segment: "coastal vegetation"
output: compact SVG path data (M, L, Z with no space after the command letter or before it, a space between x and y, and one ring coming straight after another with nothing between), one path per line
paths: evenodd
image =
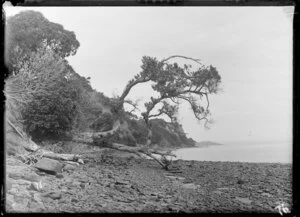
M160 148L172 147L195 146L195 141L187 136L177 120L177 115L180 103L185 102L189 104L196 119L203 122L207 129L212 122L210 111L209 96L218 93L221 80L218 70L213 66L205 66L197 59L179 55L175 55L159 60L154 57L144 56L142 59L141 72L136 74L126 85L121 95L110 98L92 88L90 84L90 78L83 77L73 69L66 58L76 54L80 44L76 37L75 33L67 30L62 25L48 21L41 13L32 11L25 11L7 19L6 26L6 63L8 67L8 76L6 80L5 91L7 110L7 119L11 125L19 127L21 131L30 136L37 143L47 139L72 139L74 135L79 136L83 134L93 140L90 144L102 147L108 147L134 153L140 156L146 155L154 159L166 169L170 163L165 156L175 156L170 152L158 150ZM140 105L133 99L128 98L129 92L138 85L142 85L151 82L153 91L159 94L158 98L152 97L144 105L144 109L141 113ZM197 65L196 70L189 64L180 65L173 60L182 59ZM125 104L131 106L132 110L128 111L124 109ZM152 154L161 155L160 159ZM18 113L18 117L12 113Z

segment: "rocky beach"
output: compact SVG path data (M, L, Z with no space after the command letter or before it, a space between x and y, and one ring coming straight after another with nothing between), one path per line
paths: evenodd
M82 155L85 163L78 165L65 164L57 161L61 167L57 166L51 171L37 169L39 162L32 166L26 165L16 158L11 156L6 158L6 213L14 212L63 213L67 212L74 213L146 213L162 213L193 212L212 213L228 213L247 212L274 213L279 212L274 208L283 203L291 210L292 200L292 170L291 164L265 163L216 162L202 161L186 161L180 160L174 161L171 168L167 171L162 169L154 160L137 158L133 155L112 150L100 149L88 152Z

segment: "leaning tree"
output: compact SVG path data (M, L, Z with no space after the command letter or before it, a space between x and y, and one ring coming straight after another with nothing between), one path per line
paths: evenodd
M170 152L165 152L150 148L152 143L152 129L150 119L163 115L167 115L171 122L176 123L177 121L176 116L180 103L184 101L189 104L196 119L204 123L207 128L212 121L210 117L210 108L209 95L218 93L221 79L217 69L211 65L207 66L203 65L200 60L184 56L175 55L161 60L146 56L142 58L142 71L129 81L122 94L113 100L113 112L117 114L124 113L124 103L133 106L133 110L137 109L137 104L128 98L129 93L136 85L151 82L153 90L159 93L159 97L151 97L150 101L145 103L145 111L141 113L148 130L146 143L138 147L129 147L125 145L116 143L107 139L117 131L120 125L120 120L115 120L113 129L109 131L95 133L93 141L97 144L101 143L107 147L137 154L138 156L146 155L156 160L163 168L167 169L171 162L165 156L176 156ZM197 65L196 71L191 64L186 64L182 67L175 63L170 62L174 59L183 59L186 61L191 61ZM161 156L159 159L157 155ZM121 118L123 115L119 115Z

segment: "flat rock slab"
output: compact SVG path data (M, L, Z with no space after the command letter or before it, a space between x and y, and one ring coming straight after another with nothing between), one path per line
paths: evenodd
M220 187L222 188L218 188L216 189L221 191L224 190L234 190L234 188L224 187Z
M175 180L183 181L185 178L184 177L172 176L167 175L166 177L170 179Z
M8 177L12 179L19 180L17 179L22 179L23 178L23 174L18 172L10 172L9 174L8 172Z
M176 180L178 178L175 176L166 176L167 178Z
M262 193L263 196L269 197L273 197L273 195L268 193Z
M28 174L24 174L23 179L34 182L39 182L41 179L42 178L38 175L34 173L30 173Z
M52 174L56 175L56 174L61 172L63 167L63 164L56 160L45 158L44 158L40 160L33 166L38 169L46 172Z
M186 189L195 190L197 189L197 185L196 185L192 183L185 183L187 184L183 184L182 187Z
M249 204L247 205L251 204L252 201L247 198L236 197L235 199L245 204Z
M55 200L58 199L60 199L62 196L63 195L59 192L50 192L42 194L43 197L48 197Z
M183 177L177 177L178 180L181 181L185 180L185 178Z
M6 179L6 191L10 191L8 190L12 189L12 184L10 180L8 179Z

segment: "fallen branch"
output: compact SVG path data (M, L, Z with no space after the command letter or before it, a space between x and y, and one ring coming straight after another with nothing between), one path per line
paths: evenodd
M168 169L169 164L170 166L170 161L169 161L164 157L169 156L176 157L176 155L170 152L171 151L165 152L154 149L150 149L143 147L130 147L122 144L114 143L110 143L112 144L107 144L107 146L105 147L117 150L135 154L140 157L141 157L144 155L145 155L153 159L159 163L163 168ZM154 155L152 154L161 155L162 157L161 159L157 157Z
M63 162L67 164L79 166L79 163L77 162L69 161L65 161Z
M80 158L80 155L68 154L60 154L49 151L44 151L44 155L42 156L49 158L57 160L69 161L73 161L77 162Z
M7 119L7 121L11 127L15 130L15 132L21 136L23 139L24 137L24 136L17 128L11 121Z
M63 154L55 153L51 151L45 150L43 149L30 139L29 140L25 146L24 144L24 148L28 151L33 152L41 152L43 156L44 157L53 159L57 160L70 161L79 162L83 162L81 158L80 160L80 155L70 154Z

